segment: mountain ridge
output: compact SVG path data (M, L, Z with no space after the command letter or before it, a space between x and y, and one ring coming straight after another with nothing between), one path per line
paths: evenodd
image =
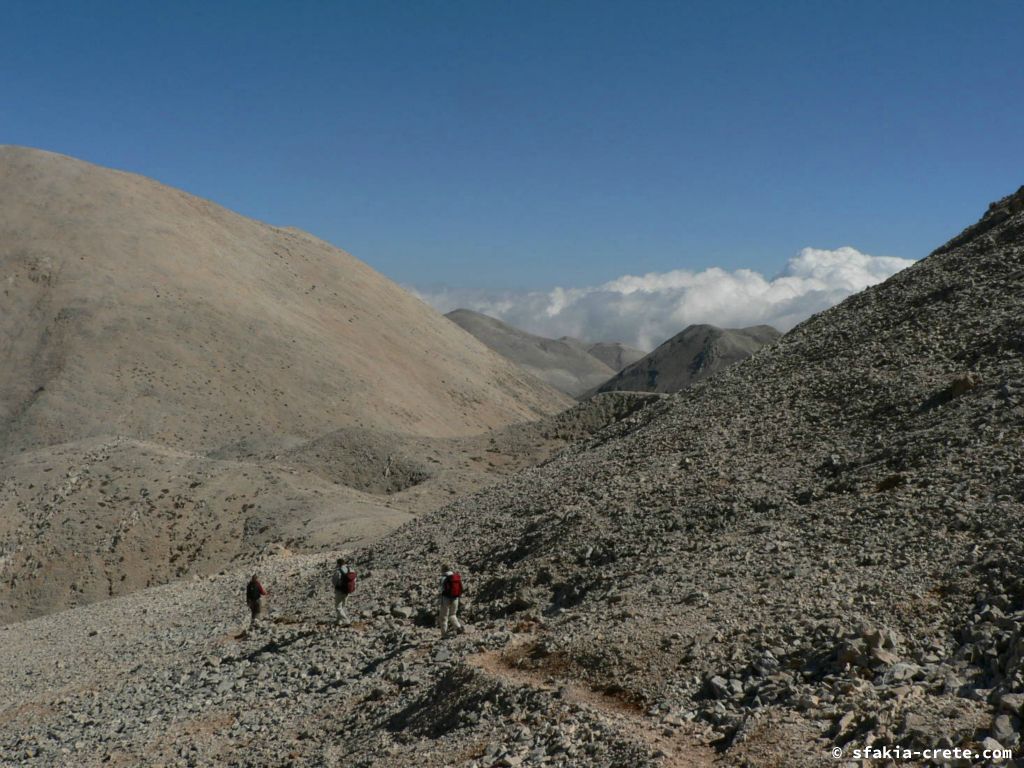
M116 421L118 432L201 449L216 449L216 441L294 430L306 438L322 432L320 425L384 426L434 436L465 434L558 411L567 401L529 380L476 343L450 333L439 315L354 258L316 238L255 222L214 204L142 177L35 150L0 147L0 225L5 298L12 310L4 315L5 356L14 363L0 382L0 416L6 441L27 448L111 431L105 422ZM142 410L132 406L147 399L159 406ZM388 345L411 346L399 355ZM68 375L87 386L70 387ZM212 420L198 426L197 412ZM404 405L416 401L416 413Z
M485 314L466 309L455 309L445 316L494 351L549 385L571 396L576 397L614 375L615 370L597 355L591 353L591 348L596 348L599 354L612 359L632 357L634 350L621 344L607 343L599 346L568 337L550 339L523 331Z

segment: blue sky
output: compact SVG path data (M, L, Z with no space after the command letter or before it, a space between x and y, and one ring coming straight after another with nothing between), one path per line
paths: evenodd
M1024 183L1024 7L1018 0L805 2L454 2L65 2L5 0L0 28L0 142L39 147L142 173L271 223L302 227L350 251L403 284L501 291L600 284L625 274L746 267L772 277L803 247L833 249L847 245L869 254L917 259L978 217L987 203Z

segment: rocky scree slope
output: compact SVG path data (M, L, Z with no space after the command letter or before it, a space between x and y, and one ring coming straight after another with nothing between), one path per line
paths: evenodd
M819 764L826 745L903 744L917 747L997 741L1006 748L1019 746L1024 672L1024 548L1020 534L1024 500L1024 189L992 205L979 224L914 266L801 324L772 347L570 449L548 465L405 527L373 549L379 560L424 577L430 560L454 559L478 580L476 609L488 617L544 618L545 627L526 656L538 668L615 692L667 722L706 722L731 763L772 764L784 752L786 764Z
M352 609L362 611L354 629L337 632L318 622L330 613L329 558L276 556L261 563L278 620L260 634L243 635L242 571L138 594L0 629L5 647L19 661L0 674L0 750L7 761L28 764L133 764L137 762L389 766L667 765L844 766L829 753L835 746L1018 746L1024 693L1024 576L1021 572L1024 444L1024 189L992 206L980 223L922 262L797 327L775 346L674 396L659 397L538 467L411 523L348 557L366 578ZM442 642L428 626L440 564L452 564L467 574L469 633Z
M0 667L0 765L105 766L406 766L583 765L651 767L660 764L653 749L617 724L620 717L640 718L632 708L623 713L615 699L598 708L556 681L523 682L515 672L491 668L490 662L527 630L501 621L475 620L467 635L442 639L429 624L433 614L433 582L415 585L393 570L378 568L359 554L360 586L348 605L355 624L341 628L333 626L329 576L333 557L305 555L267 557L258 570L270 593L270 621L249 633L241 594L248 572L240 570L163 587L0 628L6 652L19 663Z
M708 325L692 325L662 344L649 354L627 366L606 382L595 388L595 392L626 391L644 391L666 393L676 392L750 356L764 346L777 340L781 336L774 328L764 325L740 329L723 329Z
M624 715L638 722L640 715L611 698L593 704L589 690L561 690L504 666L501 653L534 624L510 627L505 620L476 622L467 636L442 640L432 625L435 578L415 584L396 571L377 568L367 549L346 555L360 572L359 589L350 602L353 627L335 628L329 578L335 555L296 555L281 547L269 547L263 556L212 576L191 578L0 628L6 656L18 663L0 666L0 764L37 765L438 765L508 762L525 746L548 763L596 756L603 765L651 765L652 748L625 736L611 722ZM514 425L475 446L492 458L536 455L538 440L548 447L595 433L608 423L633 418L659 395L618 393L600 397L538 423ZM269 589L269 621L248 633L241 588L254 569ZM300 449L287 460L316 472L318 456L334 447L326 440ZM467 598L463 618L473 619L472 598Z

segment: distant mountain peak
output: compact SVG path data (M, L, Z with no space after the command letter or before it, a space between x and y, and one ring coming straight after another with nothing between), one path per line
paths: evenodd
M623 366L615 364L622 360L633 360L644 353L617 343L601 343L591 344L569 336L552 339L525 332L488 315L470 309L457 309L447 313L447 317L494 351L510 360L553 387L574 397L586 392L614 375Z
M695 324L687 327L643 358L632 363L595 390L597 392L626 391L646 391L664 393L676 392L693 383L748 357L763 346L779 338L779 332L766 324L739 329L724 329L710 324Z

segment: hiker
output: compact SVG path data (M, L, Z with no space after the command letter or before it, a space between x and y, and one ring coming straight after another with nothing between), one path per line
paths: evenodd
M438 625L442 632L442 636L448 635L449 624L459 633L464 632L464 628L457 616L460 598L463 593L463 588L461 574L457 572L453 572L449 567L445 567L440 583L440 595L438 617Z
M250 625L250 629L255 629L258 617L259 618L263 610L264 598L267 594L267 592L259 580L258 575L254 573L246 587L246 600L251 614Z
M356 583L356 572L345 563L340 557L336 562L336 567L332 575L332 582L334 589L334 595L336 618L336 623L348 625L352 622L347 613L345 605L350 594L355 591Z

